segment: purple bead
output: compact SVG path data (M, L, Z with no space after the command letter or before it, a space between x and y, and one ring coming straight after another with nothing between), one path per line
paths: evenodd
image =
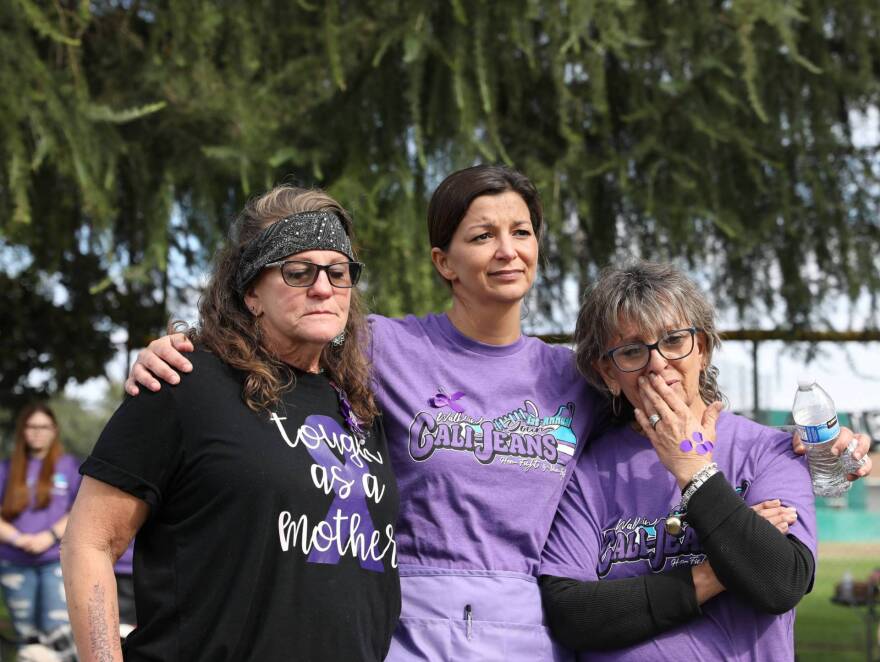
M698 443L703 441L703 436L699 431L695 431L692 436L693 440Z
M680 444L679 448L683 452L689 452L693 449L693 445L691 441L687 440L683 440Z
M705 444L699 444L696 448L696 453L699 455L705 455L708 451L708 450Z

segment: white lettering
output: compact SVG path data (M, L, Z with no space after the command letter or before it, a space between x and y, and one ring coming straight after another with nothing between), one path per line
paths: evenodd
M345 499L349 497L354 481L347 480L341 474L343 469L338 466L330 467L329 477L326 466L314 463L311 466L310 472L313 483L317 488L323 490L325 494L329 494L335 491L340 498Z
M390 554L391 567L397 567L396 547L393 525L387 525L382 533L377 530L368 535L360 529L361 517L356 513L349 517L338 509L332 518L333 523L322 521L311 527L308 516L304 514L295 519L289 511L282 511L278 518L278 530L281 549L285 552L297 547L306 556L314 549L325 551L335 545L340 555L349 555L362 561L370 559L381 561Z
M362 477L362 484L363 490L367 498L372 498L375 503L380 503L385 494L385 486L381 484L377 477L371 474L364 474Z

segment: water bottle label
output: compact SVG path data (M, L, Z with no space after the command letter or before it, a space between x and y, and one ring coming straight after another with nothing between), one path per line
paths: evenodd
M831 440L837 437L840 431L838 419L836 416L825 423L813 426L807 425L798 425L798 431L801 439L804 443L811 444L823 443Z

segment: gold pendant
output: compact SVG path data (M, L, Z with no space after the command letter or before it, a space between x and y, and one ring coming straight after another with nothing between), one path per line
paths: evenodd
M679 536L682 532L682 521L680 517L676 515L669 515L665 521L665 528L668 533L673 536Z

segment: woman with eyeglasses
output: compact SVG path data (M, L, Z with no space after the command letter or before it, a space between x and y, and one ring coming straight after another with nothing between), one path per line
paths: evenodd
M138 627L124 640L125 660L383 660L399 614L400 598L394 529L399 503L383 428L368 383L368 361L363 349L366 323L356 288L362 270L352 251L351 222L345 210L323 192L282 186L247 204L215 266L199 309L199 326L188 333L197 350L190 357L196 369L176 386L126 400L113 416L81 470L85 477L71 515L62 555L72 623L80 654L83 660L121 660L113 564L135 535L134 577Z
M816 551L816 522L810 478L805 462L793 454L790 435L721 410L722 398L711 356L719 344L712 305L692 282L674 267L638 261L626 267L606 269L585 295L576 330L576 356L579 370L607 398L614 424L589 445L578 462L544 550L541 585L553 633L570 648L581 651L578 660L774 660L793 659L794 607L812 585Z
M538 191L524 175L504 167L478 166L450 174L433 194L427 213L432 263L453 297L448 313L398 319L370 316L375 397L383 412L401 495L401 513L397 531L403 601L401 619L387 660L549 660L565 655L552 641L544 622L537 582L540 551L567 480L568 470L595 422L596 394L577 373L570 350L521 335L521 306L536 276L539 240L545 227ZM156 359L170 356L159 340L140 355L135 374L149 386L158 386L144 365L174 382L176 376Z
M597 426L599 395L578 373L570 351L521 334L522 302L535 281L544 222L539 193L525 175L502 166L475 166L452 173L437 187L428 206L428 232L433 266L451 293L452 307L445 313L395 319L370 316L375 396L386 421L390 450L401 491L401 513L397 529L403 601L401 619L387 660L565 660L569 655L549 636L537 581L541 551L575 459ZM160 387L157 377L173 384L180 379L171 367L186 372L193 368L180 352L192 349L183 336L165 336L140 353L125 388L136 396L135 380L152 390ZM684 584L662 594L678 602L678 590L693 590ZM868 438L859 438L864 454Z
M68 515L79 485L78 460L64 451L56 418L51 408L41 402L24 406L17 417L14 435L14 445L11 457L0 464L0 489L2 493L2 508L0 515L0 585L17 636L23 643L47 637L69 624L59 557L59 543L68 521Z

